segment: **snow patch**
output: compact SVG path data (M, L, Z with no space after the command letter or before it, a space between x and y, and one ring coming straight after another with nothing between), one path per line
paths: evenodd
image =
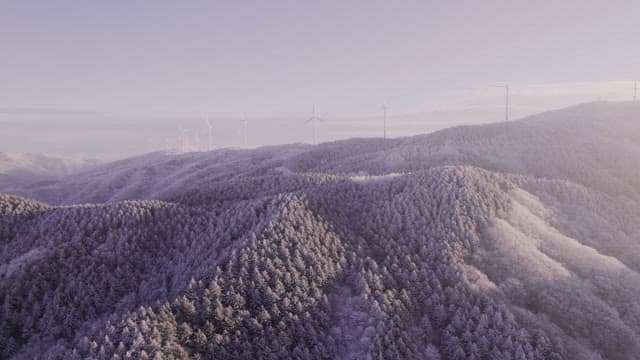
M409 173L387 173L389 174L379 175L362 175L350 176L349 179L353 181L360 182L366 182L381 181L388 180L408 174Z

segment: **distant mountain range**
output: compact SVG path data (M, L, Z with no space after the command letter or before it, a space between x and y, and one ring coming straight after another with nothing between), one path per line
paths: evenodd
M101 163L99 160L46 154L32 153L4 153L0 152L0 189L7 189L13 187L21 187L26 185L24 184L45 180L57 179L91 167Z
M640 103L606 103L598 102L558 110L507 123L454 127L427 135L390 139L353 139L311 146L297 145L179 154L158 152L104 164L80 162L47 176L47 182L0 182L0 258L0 358L281 359L637 359L640 346ZM5 160L0 156L0 174L38 174L39 169L57 169L55 160Z

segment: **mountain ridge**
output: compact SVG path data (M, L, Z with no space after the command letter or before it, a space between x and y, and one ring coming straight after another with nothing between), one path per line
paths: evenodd
M86 202L100 202L151 198L164 199L175 198L178 192L253 174L272 174L279 167L294 173L317 173L331 175L382 175L386 173L404 173L439 165L472 165L494 171L526 174L538 177L560 178L610 192L638 197L640 170L629 161L640 154L640 128L636 124L634 114L640 111L640 105L633 103L589 103L566 109L551 111L512 122L450 128L430 134L398 139L353 139L321 144L316 147L297 145L286 145L253 150L217 150L210 153L190 153L179 155L149 154L106 164L56 182L33 187L6 189L13 193L55 204ZM607 172L598 177L590 171L594 168L604 168Z
M3 357L94 358L128 357L143 358L275 358L540 359L633 359L640 350L640 216L639 187L632 160L640 148L631 141L640 135L640 104L588 104L513 123L454 129L406 139L363 139L326 144L174 156L152 154L151 165L143 157L87 171L80 179L35 191L39 195L56 188L58 204L50 205L12 195L0 195L0 320L0 350ZM67 205L73 199L97 204ZM610 163L615 156L632 157ZM601 142L621 137L621 143ZM118 168L114 176L99 178Z

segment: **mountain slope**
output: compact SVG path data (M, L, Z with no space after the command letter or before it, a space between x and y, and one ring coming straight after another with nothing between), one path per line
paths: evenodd
M88 205L51 205L11 195L0 195L0 356L19 358L198 358L457 359L634 359L640 351L640 187L636 175L640 110L637 104L589 104L510 123L451 129L429 135L396 140L358 139L310 147L296 145L246 151L223 151L178 156L158 153L104 165L49 184L16 192L54 203L96 202Z

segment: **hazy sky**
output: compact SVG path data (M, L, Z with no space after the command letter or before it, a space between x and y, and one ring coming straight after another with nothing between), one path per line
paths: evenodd
M314 102L335 113L356 114L371 112L370 108L386 100L409 112L420 111L469 89L479 89L496 82L535 83L633 79L640 63L639 28L640 1L625 1L257 1L56 1L4 0L0 2L0 101L4 107L37 107L148 114L279 115L308 112L309 104Z
M382 102L388 102L397 115L477 106L501 104L500 89L490 89L489 85L507 82L522 93L514 95L514 106L538 108L541 98L567 96L586 101L609 95L612 85L617 90L613 100L632 98L631 80L639 77L640 1L272 1L60 1L0 0L0 110L5 113L0 118L0 135L11 136L4 121L28 121L14 114L31 111L40 115L82 111L124 115L167 116L286 116L308 114L313 102L326 114L349 116L376 115Z

